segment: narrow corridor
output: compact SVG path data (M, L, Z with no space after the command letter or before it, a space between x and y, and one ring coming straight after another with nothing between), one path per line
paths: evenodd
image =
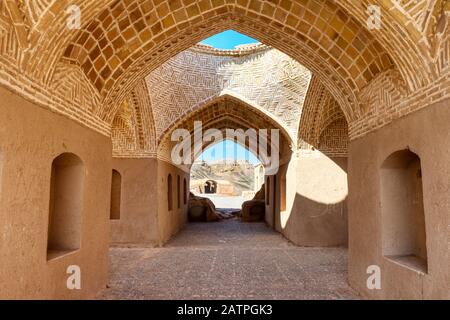
M354 299L358 297L347 283L347 250L343 248L303 248L292 245L279 234L273 231L261 223L247 224L234 220L219 223L203 224L191 224L163 248L112 248L110 252L111 262L109 288L98 295L98 299L225 299L237 300L244 299Z

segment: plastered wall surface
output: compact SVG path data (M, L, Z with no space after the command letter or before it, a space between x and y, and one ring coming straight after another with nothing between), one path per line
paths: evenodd
M92 297L101 289L105 287L107 279L109 230L109 193L104 191L110 189L111 177L111 155L112 149L110 139L80 125L64 117L38 107L0 87L2 117L0 119L0 166L1 170L0 223L0 298L59 299L72 299ZM47 262L47 237L49 214L51 170L53 159L65 152L75 153L83 162L85 167L83 206L81 221L81 245L80 250ZM66 272L69 265L78 265L81 269L81 290L68 290L66 283L68 276Z
M157 181L158 173L158 163L156 159L123 159L113 158L113 168L119 172L122 178L121 195L121 207L119 220L111 220L111 244L140 244L150 246L159 244L158 217L158 207L157 209L158 197Z
M450 116L450 101L446 100L404 118L363 138L351 142L350 149L349 176L349 279L352 286L367 297L382 299L417 299L450 298L450 273L448 251L450 203L449 193L450 187L450 132L448 120ZM428 255L428 273L424 274L393 262L382 256L382 230L380 194L380 168L385 159L396 151L408 148L418 155L421 159L427 251ZM376 265L381 268L382 290L368 290L366 284L368 276L366 272L370 265Z
M183 202L178 208L177 181L189 180L188 174L169 163L170 145L165 137L180 123L204 119L206 126L258 128L276 127L288 132L288 143L282 145L294 152L312 152L313 156L302 154L285 167L287 173L271 177L266 222L297 245L314 246L346 245L348 232L350 282L360 293L372 298L449 298L449 193L450 2L443 0L376 1L380 9L390 13L383 16L383 28L374 32L367 30L367 1L357 5L351 0L329 1L240 1L72 0L73 4L83 9L83 24L80 30L67 29L67 12L61 9L61 1L40 0L26 1L0 1L0 85L15 92L0 90L0 297L27 298L89 298L105 285L107 274L107 249L110 242L123 245L163 245L181 229L186 221L187 206ZM427 275L411 270L382 257L382 222L380 171L381 164L393 152L408 147L421 157L428 266ZM79 250L50 262L46 259L51 167L53 159L65 152L75 153L83 162L85 170ZM263 42L230 50L221 50L197 44L201 40L231 28ZM110 222L111 171L116 167L122 174L121 220ZM66 269L69 264L78 264L82 271L82 290L67 292ZM366 288L367 266L376 264L382 268L382 290L370 291ZM168 191L173 197L173 209L168 210ZM172 190L167 190L167 178L172 174ZM348 168L346 162L349 142L351 146ZM350 180L347 199L347 172ZM315 148L325 154L318 157Z
M281 231L283 235L297 245L302 246L316 246L320 247L337 246L346 246L348 241L347 216L347 198L348 194L346 169L347 163L347 158L330 158L317 151L309 153L302 153L296 158L292 160L287 171L287 211L280 214Z
M187 210L188 206L183 203L183 179L187 179L187 185L189 185L189 174L181 170L173 165L158 159L158 197L159 201L157 202L158 208L158 223L160 235L160 244L164 244L174 236L178 232L182 229L187 221ZM173 210L168 210L168 185L167 181L170 173L172 177ZM177 176L180 176L180 208L178 208L177 199Z

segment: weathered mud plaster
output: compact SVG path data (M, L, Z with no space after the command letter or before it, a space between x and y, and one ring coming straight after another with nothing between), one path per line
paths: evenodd
M189 174L174 166L164 161L158 160L158 180L157 184L158 188L158 202L154 202L158 204L158 215L159 237L160 245L164 244L180 231L185 225L187 221L187 217L188 205L184 203L183 192L183 181L185 178L187 182L187 186L189 186ZM172 177L173 210L168 210L168 179L169 173ZM180 178L180 205L178 208L178 200L177 183L178 175Z
M0 107L2 114L0 118L0 165L1 169L0 224L0 298L17 299L77 299L92 298L97 292L105 287L107 282L109 225L109 192L111 180L111 162L112 146L109 138L84 127L67 118L43 109L0 87ZM49 214L50 179L53 159L66 152L75 154L83 161L85 170L83 206L81 221L81 245L80 250L47 262L47 238ZM71 264L81 267L81 290L67 290L67 269Z
M347 199L348 193L346 168L347 164L347 158L330 158L317 151L299 152L297 157L292 159L286 174L286 198L286 211L281 211L279 220L281 224L277 228L284 236L295 244L301 246L314 246L318 247L339 246L346 246L348 241L347 216Z
M122 178L121 199L121 212L119 220L111 220L111 245L152 246L161 246L174 236L178 231L182 229L187 219L187 204L184 203L183 188L184 179L186 179L186 185L189 186L189 175L185 172L174 166L156 158L128 159L114 158L112 167L119 172ZM168 211L168 189L167 180L170 173L172 177L172 188L173 210ZM180 179L180 209L178 205L178 175Z
M158 162L155 158L141 159L119 159L115 158L113 161L113 168L119 172L122 178L120 220L111 220L111 242L113 245L124 244L139 244L147 246L153 246L159 244L159 234L157 218L158 208L157 209L158 197L157 183L158 169Z
M349 279L352 286L365 296L378 299L450 299L450 267L448 252L450 204L450 100L445 100L406 117L360 139L351 142L350 150L349 173ZM385 160L393 153L408 148L420 157L422 168L423 194L428 260L428 273L424 274L395 263L382 256L382 229L380 195L380 168ZM367 290L367 268L372 265L378 265L381 269L382 290Z

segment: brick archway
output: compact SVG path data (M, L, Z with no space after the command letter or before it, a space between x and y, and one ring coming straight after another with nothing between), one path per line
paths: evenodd
M345 111L349 119L357 118L357 93L375 77L380 73L393 67L393 61L377 40L352 18L333 3L309 3L303 6L289 1L274 6L258 1L252 2L248 7L238 4L212 4L207 1L199 5L188 6L182 13L177 13L177 7L162 4L153 11L152 5L147 6L133 3L127 8L120 2L105 10L75 37L64 53L64 60L79 65L97 91L105 98L103 107L98 115L106 121L111 121L118 101L139 80L160 64L179 52L186 49L204 38L221 31L232 28L254 37L287 53L317 74L330 89ZM323 17L318 20L314 12L320 11ZM151 25L145 23L150 17L155 17Z
M290 155L291 149L295 142L283 126L270 116L238 99L228 96L218 98L212 102L207 104L188 115L169 128L160 140L158 144L158 158L171 162L170 153L175 143L171 141L172 133L177 129L185 129L189 131L192 137L194 136L194 121L201 121L203 132L213 129L219 130L222 134L223 140L206 142L202 146L202 150L213 144L226 140L226 129L237 130L242 129L244 132L250 129L258 130L265 129L268 131L268 146L271 146L271 130L276 129L280 130L280 141L278 149L273 152L278 152L282 158ZM200 154L195 152L194 143L192 139L192 159L196 159ZM254 150L247 144L242 146L248 149L256 155L258 155L258 149ZM263 162L268 159L259 159Z
M225 129L281 129L281 144L269 151L280 156L279 170L269 180L265 220L297 246L350 246L340 257L340 279L366 297L377 299L445 299L449 298L447 249L448 231L450 155L448 151L450 107L450 0L85 0L0 0L0 122L1 246L0 297L16 299L82 299L93 297L108 284L108 245L162 246L179 233L187 219L188 200L181 202L181 181L188 185L190 165L182 166L171 160L173 130L184 127L190 136L196 119L204 123L203 130L218 129L220 139L199 143L204 147L223 140ZM226 52L196 45L199 40L227 29L233 29L262 41L262 45L244 46ZM68 204L81 231L75 230L73 242L59 236L65 227L56 211ZM186 265L173 263L175 283L160 281L161 269L157 268L157 280L165 286L169 297L182 288L197 288L179 281ZM67 290L67 274L60 266L82 266L83 284L80 290ZM159 85L149 86L148 79L184 53L201 52L204 57L187 59L153 81ZM380 291L367 287L367 266L378 266L383 275ZM81 11L81 28L67 28L67 6L76 5ZM371 4L381 10L382 29L370 28L367 24ZM326 290L331 278L314 274L309 285L297 282L303 290L321 282ZM260 49L285 55L276 64L269 60L276 55L262 55ZM84 161L58 161L60 155L74 154ZM135 276L130 282L119 279L128 298ZM426 268L411 263L410 254L426 261ZM120 207L110 199L120 183ZM253 283L251 277L235 279L233 293L241 283ZM384 243L391 230L397 231L391 238L403 248ZM46 252L59 255L57 263L46 262ZM417 228L409 229L410 213L416 213ZM281 288L262 286L255 289L267 293ZM121 210L118 215L111 222L111 207ZM113 169L121 173L119 184L111 175ZM386 160L399 152L401 156L386 165ZM301 281L303 269L292 277ZM141 291L141 298L156 287L150 284L148 292ZM418 250L409 250L413 239ZM207 270L218 265L215 258ZM153 259L155 250L144 254ZM245 238L250 247L255 239ZM197 260L204 269L204 259Z
M428 0L421 5L421 9L427 9L432 13L427 16L413 14L408 3L400 4L396 7L382 1L374 1L374 4L378 4L389 13L382 18L387 27L376 32L381 44L387 49L404 76L413 87L419 85L418 78L428 78L425 65L421 58L421 53L418 47L418 39L424 38L426 44L426 35L433 29L437 19L435 17L443 1ZM65 4L60 1L49 6L47 11L39 12L31 11L37 16L42 13L32 30L32 39L35 44L39 44L38 52L50 52L53 53L42 58L44 63L51 70L59 56L67 47L73 34L65 28L66 16L61 8ZM252 16L261 11L267 3L263 1L200 1L197 7L194 3L190 4L196 7L195 12L206 10L223 10L222 7L236 7L249 11ZM92 1L88 0L77 0L70 3L83 9L83 20L86 26L96 17L104 16L106 11L115 2L111 0ZM367 9L368 1L361 2L361 6L355 6L351 0L345 0L338 3L330 2L331 5L340 7L360 25L365 25L367 21ZM158 5L162 8L166 5L173 13L182 14L178 11L183 1L176 1L172 3L163 2ZM289 10L297 3L289 1L283 1L279 6L273 2L268 5L285 10ZM283 11L276 12L275 8L269 8L264 12L269 14L266 21L276 14L282 17L286 16ZM309 8L320 7L322 3L310 0L307 4ZM426 26L422 33L416 28L405 28L409 24ZM127 8L131 11L139 7L137 2L130 2ZM399 30L403 31L401 39L392 33L392 30ZM142 4L147 8L151 8L154 4L149 1ZM55 38L57 34L59 38L58 45L55 46ZM40 4L35 7L42 9L46 7ZM52 25L48 25L47 20L53 21ZM52 72L45 76L50 79ZM49 32L41 34L47 28ZM154 11L159 13L162 9Z
M61 113L107 136L116 110L140 78L139 72L147 72L146 67L152 69L150 62L157 65L210 34L228 28L236 28L280 49L311 68L320 78L343 109L351 129L361 136L368 129L363 126L368 114L374 106L367 107L367 92L372 92L377 83L394 80L394 87L400 87L401 98L422 90L430 90L448 73L448 3L444 0L425 0L412 7L411 1L397 2L376 0L372 3L382 8L383 26L380 30L367 30L369 0L356 5L352 0L334 1L312 0L300 3L293 1L224 1L203 0L199 2L136 0L126 2L109 0L79 0L69 1L37 0L18 5L13 1L0 5L0 27L5 45L1 49L2 77L10 78L4 84L16 91L20 86L23 96L53 110ZM70 5L78 6L82 14L82 29L78 31L67 28L68 13L64 9ZM380 65L375 62L383 57L390 57ZM360 102L361 87L364 102ZM16 18L10 25L11 14ZM402 113L408 113L406 106Z

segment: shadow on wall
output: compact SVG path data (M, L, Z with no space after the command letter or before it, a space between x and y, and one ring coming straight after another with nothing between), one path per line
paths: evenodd
M294 208L301 208L297 213L303 221L296 228L298 234L295 241L300 243L304 246L310 246L314 247L319 246L348 246L348 226L347 203L347 196L343 201L332 204L326 204L315 201L296 193L293 205ZM288 229L289 218L284 229Z
M289 239L296 244L302 246L317 246L321 247L336 246L348 246L348 226L347 203L348 192L347 171L347 158L331 158L318 151L313 151L300 154L297 159L292 159L286 171L284 180L282 176L277 179L281 184L286 183L286 191L283 193L283 186L276 186L276 190L280 190L280 216L278 220L280 224L280 231ZM287 198L285 208L283 212L283 197Z

